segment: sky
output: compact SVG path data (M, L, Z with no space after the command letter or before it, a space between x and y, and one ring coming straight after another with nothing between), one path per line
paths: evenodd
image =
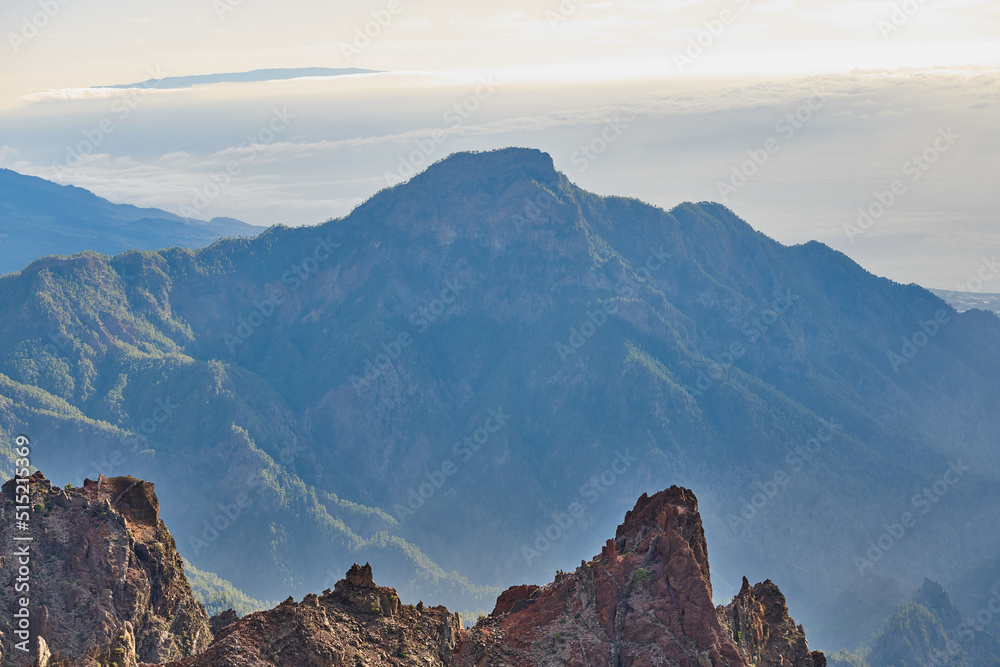
M161 208L192 217L232 216L255 224L314 224L343 215L377 191L454 152L517 145L544 149L574 182L597 193L633 196L666 208L685 201L720 200L756 228L786 244L820 239L882 276L950 290L968 284L999 245L994 187L1000 174L1000 4L977 0L926 0L845 2L779 0L506 2L501 6L439 0L395 0L349 3L255 0L184 0L138 3L121 0L6 0L0 13L0 166L89 189L113 201ZM92 88L165 77L286 67L359 67L383 73L163 90ZM1000 284L979 288L1000 293Z

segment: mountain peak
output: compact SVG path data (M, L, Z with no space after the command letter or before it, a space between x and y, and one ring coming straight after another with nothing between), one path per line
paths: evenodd
M548 183L559 180L561 175L556 171L552 157L548 153L532 148L509 147L485 152L461 152L452 154L429 167L423 172L412 180L416 181L425 179L470 181L497 181L508 183L513 180L527 179Z

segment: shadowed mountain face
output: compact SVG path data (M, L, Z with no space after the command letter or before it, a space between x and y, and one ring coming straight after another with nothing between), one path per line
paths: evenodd
M992 627L993 614L987 606L980 610L988 615L988 619L965 616L953 605L949 594L936 582L926 579L910 601L899 606L889 617L880 632L874 636L870 647L856 655L835 655L829 663L834 667L924 667L968 667L1000 664L1000 643Z
M401 595L462 609L487 608L501 586L539 579L592 553L635 496L679 482L698 491L712 554L716 595L736 595L742 575L774 579L812 630L838 596L875 574L908 582L956 576L1000 551L997 520L1000 319L980 311L958 314L928 291L877 278L820 243L786 247L756 232L720 204L685 204L667 212L630 199L599 197L576 188L538 151L512 150L454 155L400 186L380 193L345 218L312 228L273 228L256 238L224 241L205 249L42 260L0 281L0 422L5 440L24 430L40 443L32 462L67 478L128 473L156 481L183 556L261 599L328 588L353 560L368 560Z
M161 210L114 204L81 188L62 185L0 168L0 274L20 270L30 262L46 255L68 255L89 250L113 256L129 250L149 250L172 246L200 248L226 236L253 236L263 229L229 218L216 218L208 222L185 218Z

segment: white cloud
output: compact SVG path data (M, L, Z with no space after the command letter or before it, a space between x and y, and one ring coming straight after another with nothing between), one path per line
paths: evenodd
M986 238L997 242L993 196L1000 139L993 107L1000 105L1000 69L964 68L860 72L807 77L609 80L602 83L511 78L459 127L443 121L442 112L476 88L473 76L441 77L398 76L350 83L324 81L193 91L149 98L99 149L60 174L51 164L107 111L108 99L44 101L45 115L28 108L0 117L9 132L0 162L17 170L85 187L115 201L180 211L232 161L247 157L239 143L268 119L276 102L297 116L289 128L250 160L199 216L229 215L259 224L310 224L343 214L386 185L385 176L438 129L444 133L425 161L431 163L454 151L518 145L546 149L572 180L599 193L630 195L667 207L685 200L719 200L718 183L768 137L777 135L776 123L820 89L828 96L822 107L727 204L758 228L786 243L818 238L862 260L867 267L900 280L947 286L961 278L970 257ZM847 242L842 227L879 187L886 187L909 156L923 148L940 126L952 126L967 139L944 158L869 235L852 245ZM572 155L598 135L605 120L620 115L628 130L583 172Z

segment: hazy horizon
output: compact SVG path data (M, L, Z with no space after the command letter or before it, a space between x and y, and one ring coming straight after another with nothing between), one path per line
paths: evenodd
M88 189L115 202L155 207L193 217L229 216L257 225L305 225L344 215L380 189L456 151L522 146L546 150L573 181L600 194L633 196L666 209L684 201L721 201L761 231L786 244L817 240L842 251L879 276L954 290L974 277L986 251L996 246L992 185L1000 175L996 113L1000 93L1000 7L980 0L922 3L826 1L803 7L791 0L701 2L631 0L611 5L572 0L473 8L450 0L416 4L395 0L317 7L301 1L276 7L233 0L181 0L166 12L105 0L90 3L14 1L0 9L8 46L0 50L4 81L0 98L0 166ZM168 77L303 67L364 68L383 73L160 89L93 89ZM879 214L879 196L896 182L902 194L869 223L859 209ZM777 142L766 164L746 163L771 138ZM937 135L950 129L957 138L941 155L933 148ZM926 153L935 163L904 174L912 157ZM605 143L599 135L618 117L620 131ZM584 154L591 143L603 150L593 159Z

